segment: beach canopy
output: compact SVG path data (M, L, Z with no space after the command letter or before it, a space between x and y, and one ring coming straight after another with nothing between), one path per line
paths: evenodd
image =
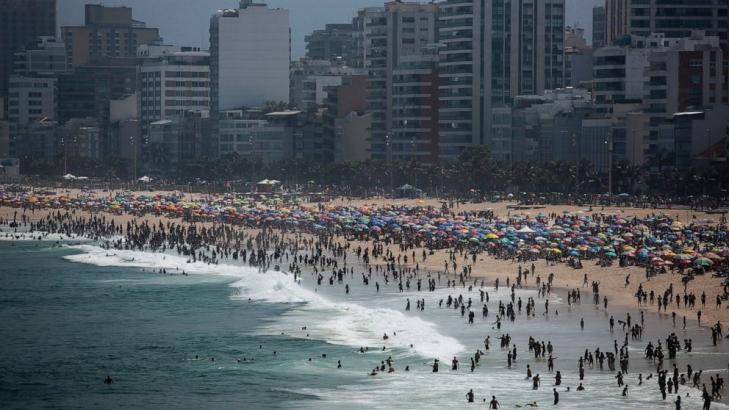
M258 182L257 185L273 185L280 184L280 181L276 180L273 180L265 179Z
M66 180L75 180L76 178L77 177L70 173L65 175L62 178Z
M418 198L422 196L423 192L422 190L413 186L409 184L405 184L395 189L399 196L405 198Z
M138 180L142 182L147 183L151 182L152 178L151 178L147 176L142 176L144 177L140 177Z

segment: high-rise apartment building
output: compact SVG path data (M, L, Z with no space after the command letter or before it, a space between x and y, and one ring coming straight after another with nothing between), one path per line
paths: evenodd
M6 96L9 77L13 69L14 53L21 49L40 36L56 36L56 0L0 0L0 96Z
M119 58L136 57L138 45L160 43L159 28L150 28L143 22L132 19L132 9L127 7L108 7L88 3L85 7L85 24L81 26L61 26L61 35L66 45L68 56L73 67L96 63L101 59L108 57Z
M539 94L545 90L563 87L564 77L564 0L447 0L439 4L439 40L440 48L439 79L441 94L439 118L440 127L439 150L440 158L455 158L469 145L487 144L495 157L501 160L512 160L510 105L514 97L524 94Z
M606 11L604 6L597 6L593 8L592 19L592 26L593 30L592 37L592 48L599 48L606 45L607 32L606 34Z
M581 87L589 83L592 79L592 57L593 49L587 46L586 40L584 37L584 32L583 28L567 26L565 29L564 81L563 82L564 86Z
M324 29L316 30L305 37L306 47L306 57L311 60L330 60L328 61L340 60L347 64L352 64L352 59L355 52L354 43L354 29L352 23L346 24L327 24Z
M212 16L210 22L211 86L211 106L213 113L245 107L262 107L267 101L282 102L289 102L290 28L288 10L268 8L265 4L255 3L250 0L241 0L239 9L220 10Z
M13 124L22 126L45 119L51 121L56 119L57 114L58 92L58 83L56 78L52 77L42 77L27 75L12 75L9 80L8 99L8 120Z
M120 100L127 100L123 106L127 109L135 109L137 98L134 94L137 90L137 67L133 65L124 64L120 65L105 65L76 67L73 72L58 75L58 120L61 125L76 119L93 118L100 131L99 138L99 152L102 157L117 155L118 151L117 142L110 131L112 124L112 102Z
M270 161L276 161L294 157L294 150L297 133L301 130L296 126L301 116L301 111L291 111L273 112L265 114L259 110L231 110L220 113L219 132L219 155L225 155L236 153L249 156L257 160Z
M14 54L13 74L9 77L8 92L8 118L15 126L24 126L30 123L41 121L53 121L57 118L58 98L58 83L56 75L68 72L68 68L65 47L53 37L42 36L31 42Z
M193 51L177 52L152 59L145 59L140 68L140 112L142 132L146 134L149 123L181 116L188 111L209 111L210 95L210 81L209 52L197 50Z
M595 51L593 62L593 95L597 111L607 114L611 113L615 104L641 104L645 93L645 86L647 79L648 60L652 49L666 47L662 36L653 36L649 38L637 36L630 36L630 40L623 43L604 47Z
M306 111L312 111L323 105L327 95L327 89L330 87L341 85L343 76L352 76L360 70L339 63L342 61L318 60L312 60L307 57L295 62L291 65L290 103L299 109Z
M718 37L707 37L696 31L691 37L678 39L666 39L666 47L655 50L650 54L643 110L650 118L649 129L649 151L654 152L660 148L671 148L674 141L670 138L662 138L661 129L664 124L670 121L676 113L705 109L729 103L729 59L729 52L721 47Z
M571 48L580 50L587 48L587 43L584 37L584 29L580 27L576 26L565 26L564 48Z
M362 161L369 158L369 129L372 115L367 113L367 84L369 79L364 75L343 76L341 85L329 88L325 103L326 109L323 114L322 142L316 147L317 151L326 153L324 157L337 162L350 161Z
M606 13L606 45L612 45L615 40L629 33L629 0L606 0L606 5L605 9Z
M394 1L388 3L382 8L368 8L360 10L355 20L357 51L360 55L359 60L368 75L368 83L367 112L371 114L370 148L373 158L384 158L392 154L391 135L393 116L392 108L393 104L393 73L404 57L421 54L424 47L436 43L436 17L438 9L437 5Z
M392 92L392 125L391 132L392 156L395 158L417 160L438 161L438 99L439 95L437 66L438 58L436 47L431 47L419 54L402 57L400 63L393 71Z
M59 73L67 72L69 68L65 45L54 37L41 36L35 41L15 53L13 65L13 71L17 74L28 74L33 73L39 75L51 75Z
M703 30L707 36L714 36L719 37L722 47L727 47L727 41L729 5L726 0L632 0L630 4L629 17L629 33L647 37L653 33L663 34L668 38L690 37L693 30Z

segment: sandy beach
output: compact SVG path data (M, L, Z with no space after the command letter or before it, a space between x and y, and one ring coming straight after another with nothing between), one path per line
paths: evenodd
M635 293L641 284L646 292L654 290L658 295L672 285L676 291L683 294L682 276L676 273L662 274L646 279L644 267L619 267L616 262L610 267L598 267L595 261L585 260L582 269L573 269L564 263L546 264L544 260L535 261L536 275L526 281L525 288L536 286L535 278L538 274L544 281L550 273L555 273L554 287L566 289L580 288L581 292L589 291L589 285L584 286L584 275L588 276L588 283L599 280L601 294L608 297L609 303L637 308ZM624 218L663 214L688 224L693 220L711 220L718 223L719 215L685 209L662 209L619 207L598 207L588 208L575 206L555 205L538 206L527 209L513 209L515 202L456 203L452 212L492 210L497 217L519 214L532 215L542 214L546 215L567 213L619 215ZM722 278L713 278L709 273L689 282L686 291L699 295L704 291L706 295L706 307L702 308L699 302L695 309L686 309L682 302L678 309L674 302L669 306L668 315L675 311L679 321L685 316L687 320L697 320L697 310L702 310L702 324L710 325L718 321L729 324L729 304L724 304L718 309L714 308L716 297L723 293ZM471 265L473 277L492 282L498 278L503 286L507 279L515 280L519 266L516 262L498 259L481 252L475 263L463 257L457 262L459 266ZM394 205L429 206L440 207L443 201L436 199L412 199L405 200L340 198L326 204L360 207L365 206L375 207ZM424 261L421 257L422 248L415 251L416 260L401 265L413 267L417 264L420 269L435 272L443 272L444 261L449 260L449 249L437 250ZM101 212L97 214L124 224L133 220L154 223L180 222L181 219L149 214L142 216ZM15 214L22 215L24 210L10 207L0 207L0 218L11 219ZM45 218L50 210L28 210L24 213L32 220ZM341 244L349 242L352 249L370 247L372 243L348 240L338 237ZM58 194L73 196L80 194L79 190L57 190ZM160 191L156 192L138 192L134 194L165 195L171 192ZM389 249L396 255L400 253L398 245L390 245ZM76 210L77 216L92 216L91 212ZM94 192L95 197L111 196L110 192ZM656 311L657 304L643 308ZM630 284L625 286L625 278L630 275ZM531 267L531 263L521 265L524 270ZM317 204L303 204L312 206ZM199 196L190 196L195 199Z
M190 197L147 200L149 196L172 194L157 192L143 192L144 200L128 195L122 199L116 199L113 192L85 192L66 190L56 193L76 199L68 201L45 197L29 201L30 195L24 196L26 202L16 202L6 196L5 203L26 203L27 207L0 206L0 236L8 256L20 258L24 252L36 252L49 258L61 254L65 271L46 271L49 275L43 277L51 283L65 273L72 282L84 276L77 274L79 268L89 273L90 287L99 286L104 295L114 295L113 299L127 294L127 289L140 279L150 293L150 303L157 306L157 293L161 286L176 295L184 291L187 296L170 299L171 304L162 306L175 311L186 304L187 300L198 298L186 313L192 314L215 302L210 297L216 294L232 301L236 307L231 316L214 320L208 318L220 316L221 305L214 312L202 313L204 318L196 322L221 327L223 352L217 351L216 356L229 356L225 360L243 369L239 359L231 355L256 355L258 363L261 346L269 344L285 350L260 361L263 372L278 368L278 361L287 356L292 366L299 366L305 372L313 370L311 357L333 355L349 369L351 376L368 378L365 383L359 380L350 384L356 388L347 392L347 399L359 403L368 402L380 394L394 395L411 394L435 406L454 405L452 400L461 395L464 388L474 386L479 397L488 398L492 393L507 403L509 408L524 406L525 400L539 400L540 406L550 399L553 373L547 368L545 359L531 358L524 343L533 336L557 346L557 370L561 370L567 385L562 392L568 408L583 408L601 402L605 408L623 408L629 402L631 407L650 406L665 408L672 405L673 398L656 399L655 381L647 382L656 370L654 361L640 358L645 347L641 336L629 342L625 327L620 331L620 321L630 315L641 324L645 313L645 340L658 343L673 333L686 340L693 339L696 348L693 352L685 347L680 356L671 362L683 369L690 365L707 372L702 376L697 372L685 382L686 387L698 382L709 383L709 377L717 377L726 371L726 358L725 343L711 344L711 326L718 321L725 323L729 320L729 310L726 303L719 309L714 308L717 295L723 294L722 279L712 277L712 270L689 281L686 291L698 296L697 306L692 310L676 306L674 297L666 312L658 313L658 303L639 306L634 295L640 285L644 291L661 295L669 286L673 286L675 296L683 294L682 275L672 270L646 278L645 268L634 266L620 267L614 256L610 267L599 267L600 258L593 256L583 259L581 269L572 268L567 263L544 260L551 253L545 249L537 260L519 263L509 259L496 258L486 251L473 254L467 249L499 249L495 243L481 243L479 247L459 246L450 240L445 247L436 244L435 249L420 247L402 249L402 244L389 242L390 236L374 234L378 223L373 215L394 215L396 209L400 212L410 212L402 205L439 208L443 205L438 199L404 200L340 198L328 203L303 203L300 207L269 203L235 202L237 209L230 205L238 199L232 196L214 198L194 204L189 204ZM546 232L542 227L550 227L550 234L559 234L553 226L563 214L578 215L582 221L615 221L619 218L586 218L595 215L612 215L627 220L660 214L670 217L669 221L681 221L688 227L695 221L708 221L701 224L715 225L719 223L719 215L682 209L608 208L565 206L518 207L512 202L450 204L447 213L413 210L420 215L428 215L429 221L444 220L456 221L472 217L476 213L488 214L487 209L498 220L519 215L511 221L529 221L529 225ZM198 249L198 261L192 260L189 255L182 253L175 241L166 242L167 248L155 248L149 238L145 243L135 242L138 229L126 239L134 246L106 241L109 229L98 235L97 224L90 221L92 217L105 219L98 226L109 227L112 219L116 228L131 222L137 227L143 222L154 226L164 225L170 234L168 224L187 225L185 230L196 232L206 239ZM630 375L624 370L632 392L629 399L620 394L620 383L616 389L615 375L604 372L601 363L599 369L590 365L585 385L593 392L589 397L571 393L569 387L580 383L575 372L576 358L581 357L585 348L597 347L611 352L613 345L617 356L618 343L624 333L626 338L620 355L630 347L633 362ZM516 282L520 265L525 272L532 269L533 262L535 274L522 279L523 287L514 291L520 301L536 300L532 316L526 311L526 318L519 309L519 320L501 323L493 320L497 304L509 301L510 291L507 286ZM355 208L360 215L372 216L370 227L360 231L337 229L334 224L327 223L328 215L346 215ZM482 304L485 312L474 324L464 317L464 310L448 309L450 302L443 306L443 301L453 296L463 298L462 308L468 302L470 315L477 311L481 315L480 308L471 309L471 299L478 305L484 290L491 294L491 306L492 316L488 316L488 299ZM51 232L72 232L89 236L69 238L59 233L48 236L43 245L38 239L43 233L26 234L27 221L38 221L47 218L66 225L60 230L58 225L48 227ZM487 347L481 370L468 372L466 355L485 343L485 337L490 337L493 344L491 350ZM456 379L453 371L434 376L430 368L435 357L445 364L457 355L465 370ZM536 373L542 372L547 387L537 391L529 388L531 381L523 378L524 367L530 364ZM510 349L498 346L498 341L506 335L525 355L512 367L511 359L506 356ZM316 397L327 402L338 403L336 408L342 408L339 388L332 391L317 389ZM245 249L247 245L250 253L249 266L229 254L219 255L223 248ZM321 253L321 263L305 263L302 270L290 257L295 246L300 258ZM237 345L253 344L246 349L225 354L231 345L227 335L231 332L253 332L241 334ZM552 292L545 300L536 290L538 276L543 284L551 274L554 278L552 284ZM689 409L699 404L701 385L697 383L684 398ZM398 363L398 376L384 374L384 360L392 355ZM364 372L371 368L374 351L382 353L379 376ZM224 280L220 290L212 294L208 285L202 285L199 291L189 284ZM591 282L600 282L600 304L594 307L591 301ZM181 216L191 208L208 209L192 216L207 222L187 222ZM413 274L416 267L420 270L415 276L408 276L406 285L387 275L398 271ZM258 266L252 260L255 247L273 263ZM178 350L193 353L188 346L191 335L184 331L180 333L182 343ZM578 288L583 298L569 306L567 292ZM604 233L608 226L615 227L616 221L609 224L591 224L593 237L599 228ZM409 409L412 399L400 397L399 404L387 407ZM287 212L288 218L285 223L272 223L277 212ZM434 377L447 377L430 386L423 391L423 381ZM79 305L80 312L71 323L88 316L85 302ZM331 364L321 363L315 374L330 374ZM437 289L420 289L421 281L429 283L432 277L435 285L437 276ZM312 381L304 377L301 392L311 392ZM25 221L16 232L7 224L14 219ZM466 266L471 272L471 277L460 282L459 274ZM303 350L316 340L324 343L313 352ZM124 305L135 310L137 294L129 293L131 303ZM482 220L480 216L474 219L474 224L488 225L490 216ZM618 324L614 332L607 322L613 314ZM232 226L221 227L221 219L239 222ZM375 273L368 276L375 282L373 287L365 280L368 268ZM724 237L715 236L712 243L724 246ZM302 216L293 223L292 211L302 211ZM249 320L251 321L230 327L228 321ZM359 249L369 249L369 259L361 257ZM363 352L359 346L376 347L372 353ZM69 226L76 219L85 221L78 228ZM148 331L136 330L137 337L147 337ZM50 244L58 239L65 240L63 247ZM719 408L726 403L726 399L716 396ZM702 307L700 296L704 292L706 296L706 306ZM410 373L401 373L403 364L410 366ZM61 218L48 218L52 214L71 214ZM608 298L609 308L603 308L602 297ZM45 311L45 305L38 304L38 315ZM699 309L702 313L700 327L696 324ZM306 217L323 225L304 223ZM391 230L393 237L398 237L395 228L382 227ZM215 365L215 372L222 371L227 367ZM503 222L498 222L500 231L508 225ZM410 220L406 219L398 222L403 227ZM296 349L287 348L288 343L295 343ZM108 318L102 315L97 321L105 322ZM180 364L179 357L173 357L172 362ZM344 281L335 279L338 274L344 276ZM123 209L133 210L136 214L125 213ZM273 258L274 245L279 256ZM29 278L38 270L33 266ZM618 237L608 232L611 241ZM418 308L410 310L411 301ZM375 255L374 247L383 250ZM458 215L468 211L472 216ZM140 275L138 279L130 280L133 275ZM205 233L200 227L211 228ZM109 198L95 202L94 198ZM412 282L417 280L417 292ZM681 328L685 316L686 328ZM219 208L208 207L212 202ZM677 253L683 244L676 245ZM495 289L494 284L498 281L500 287ZM186 229L192 224L197 229ZM56 258L46 263L55 264ZM675 323L670 322L675 312ZM213 259L204 259L212 253ZM36 284L31 278L28 285ZM646 383L642 384L641 377L645 377ZM424 315L426 302L429 308ZM24 277L21 272L14 277ZM164 233L160 226L156 231ZM641 246L633 240L632 245ZM101 304L110 303L101 299Z

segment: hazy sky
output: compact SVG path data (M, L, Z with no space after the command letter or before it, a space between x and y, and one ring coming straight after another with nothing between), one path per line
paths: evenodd
M170 44L196 46L208 48L208 28L210 15L219 9L237 6L238 0L58 0L60 25L83 24L83 11L85 3L100 3L106 5L125 6L132 7L134 18L145 22L150 26L159 28L166 43ZM369 6L383 6L385 0L267 0L269 6L286 8L291 11L291 17L293 49L293 57L298 58L304 54L304 36L313 30L322 27L327 23L349 22L358 8ZM586 29L586 38L591 39L591 25L592 7L605 0L567 0L567 24L577 23Z

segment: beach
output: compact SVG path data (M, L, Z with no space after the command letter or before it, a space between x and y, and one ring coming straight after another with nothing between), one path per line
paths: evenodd
M326 237L327 264L291 270L291 258L284 251L274 271L244 265L226 255L211 265L176 254L171 250L108 249L103 238L48 236L38 243L59 243L64 263L89 266L89 276L98 268L111 277L132 277L146 287L190 283L182 273L193 276L192 283L208 276L232 289L229 300L238 309L261 320L242 325L241 340L265 339L265 354L250 345L238 354L216 353L218 363L233 376L247 380L246 367L239 362L241 355L256 355L256 375L268 378L301 400L294 408L410 408L416 396L422 408L465 405L464 395L469 387L475 390L478 402L496 394L504 408L551 402L554 373L547 370L544 358L529 359L526 338L548 341L556 346L557 366L563 375L561 407L574 408L600 405L608 409L641 406L673 408L673 399L660 400L654 380L638 384L638 374L644 379L657 370L642 358L646 342L660 340L674 331L680 339L693 338L693 353L681 353L675 361L683 374L687 364L706 371L704 377L726 373L729 351L722 342L712 347L710 325L728 320L726 303L718 310L713 303L722 292L721 279L710 274L698 275L687 284L687 293L706 293L706 307L676 307L673 300L665 313L658 313L655 302L639 307L634 295L641 284L643 290L662 294L672 283L676 294L683 292L682 275L669 272L647 278L643 267L596 266L597 260L585 260L582 270L543 260L520 262L495 257L485 252L474 255L447 248L430 250L423 260L421 248L402 250L399 244L333 235ZM662 213L684 222L717 219L716 215L679 210L622 208L594 209L552 205L535 209L512 209L513 203L464 203L453 207L453 212L490 210L496 218L516 214L551 215L604 213L629 218ZM632 393L622 397L613 374L589 367L586 382L589 398L573 393L577 385L577 359L587 347L611 351L614 340L616 355L623 338L631 355L630 374L624 373ZM313 232L289 229L237 227L240 237L269 239L280 245L298 243L298 251L312 256L322 237ZM119 226L147 222L150 226L185 223L179 218L148 213L141 217L122 213L75 210L71 217L86 220L96 217ZM373 208L404 205L439 207L438 200L339 200L326 204ZM0 219L38 221L65 209L22 209L0 206ZM0 246L36 247L37 236L2 226ZM630 313L635 323L645 314L642 339L628 341L628 330L617 322L615 334L606 327L609 316L623 322ZM470 326L462 312L442 306L445 299L459 295L475 303L476 323ZM498 339L508 332L523 357L507 367L507 350L498 348ZM513 302L519 298L519 312L514 322L502 316L497 327L498 305ZM492 341L476 371L468 372L468 355L483 349L486 335ZM367 377L373 362L381 362L384 370L387 357L393 358L397 372ZM534 392L524 376L526 363L541 376L545 386ZM700 391L687 386L684 393L684 408L700 408ZM512 297L507 283L515 284L520 264L525 272L533 265L536 272L525 276ZM479 298L486 292L490 295L490 316L481 318ZM534 317L524 318L520 300L534 300ZM407 287L399 291L391 267L408 276ZM382 249L365 263L356 249L372 249L375 244ZM272 396L263 394L250 403L252 408L267 408ZM549 295L538 293L537 276L543 284L553 272ZM599 282L600 303L592 304L591 282ZM431 369L434 357L441 359L443 375L434 376ZM348 268L341 281L325 279L343 266ZM582 293L581 301L568 303L568 291L577 289ZM449 372L451 356L458 356L462 368L457 372ZM211 355L182 348L178 354L192 360L193 355ZM195 226L216 229L221 223L199 221ZM432 291L418 289L426 279L435 285ZM344 364L341 376L335 376L337 359ZM465 280L458 273L466 265L471 271ZM363 282L368 268L376 284ZM357 351L364 345L373 350L363 355ZM182 296L193 303L207 303L190 296ZM459 265L444 273L444 263ZM701 327L697 322L697 311L702 310ZM230 402L221 402L219 408L227 408ZM676 324L672 322L671 313L676 312ZM602 307L605 296L610 306ZM410 256L407 263L398 256ZM272 356L270 345L279 353ZM126 282L114 282L125 288Z
M575 270L562 263L553 264L548 266L542 260L535 263L545 280L545 271L555 274L555 287L566 289L583 288L584 275L588 276L589 281L600 281L602 293L613 303L632 307L637 305L634 295L640 283L648 290L662 291L672 285L677 289L682 289L681 276L674 273L663 274L646 279L644 269L637 267L619 267L614 264L609 268L598 267L591 263L585 263L583 269ZM576 213L586 214L599 213L621 216L627 218L659 214L668 215L687 223L697 219L719 221L719 215L683 209L654 209L619 207L595 208L591 211L586 207L559 205L551 205L519 210L509 209L516 204L512 202L485 202L460 204L454 211L469 211L492 210L496 216L504 216L521 213L526 215ZM705 292L708 308L700 310L706 323L720 322L729 324L729 302L720 309L715 309L716 296L723 293L722 278L713 278L710 274L697 277L688 284L687 291ZM491 258L481 253L475 263L471 263L473 267L473 276L491 281L499 278L504 284L507 278L513 278L520 263ZM409 200L370 199L362 200L337 199L329 205L360 206L374 207L388 205L430 206L441 207L442 201L436 199L424 200L417 199ZM434 272L443 271L443 262L448 259L448 250L437 250L424 261L419 259L415 262L423 269ZM109 218L113 218L123 224L132 221L147 221L154 224L161 222L166 223L177 219L146 214L140 217L127 214L118 215L98 213ZM675 311L688 319L696 319L696 309L687 309L681 304ZM7 207L0 207L0 218L11 218L19 209ZM49 210L39 210L34 214L26 213L32 219L41 219L48 215ZM352 247L367 246L366 242L346 240L340 240L341 245L349 241ZM79 194L79 190L67 190L66 193L71 196ZM394 252L398 252L397 245L391 245L387 248ZM165 195L171 192L160 191L152 193L156 195ZM630 286L625 286L625 278L630 275ZM414 267L416 263L401 263L405 266ZM79 215L90 216L94 213L79 213ZM521 266L527 268L532 264L526 263ZM98 197L106 194L98 192Z

